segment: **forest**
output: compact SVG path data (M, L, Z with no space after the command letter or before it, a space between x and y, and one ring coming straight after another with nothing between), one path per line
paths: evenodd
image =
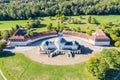
M119 15L120 13L120 0L0 0L0 20L14 20L19 19L17 20L23 19L27 19L31 17L31 18L40 17L51 16L55 16L57 14L64 14L65 16L69 16L86 15Z

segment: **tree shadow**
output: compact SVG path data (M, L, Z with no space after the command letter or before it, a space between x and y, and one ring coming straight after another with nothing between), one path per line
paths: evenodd
M43 21L44 19L45 18L41 18L39 19Z
M57 20L54 18L50 19L53 20Z
M79 24L86 24L88 23L82 22Z
M120 72L120 70L110 69L106 72L105 79L106 80L114 80L115 76ZM119 78L119 80L120 80L120 79Z
M93 50L89 49L91 48L86 47L83 45L81 45L81 54L89 54L93 52Z
M38 40L27 45L30 46L37 46L39 45L44 41L52 38L56 38L56 36L52 36L54 37L45 38Z
M33 28L41 28L46 27L46 24L41 24L38 26Z
M2 55L1 54L0 58L6 57L13 56L16 54L9 51L4 51Z
M0 25L2 24L4 23L0 23Z
M85 17L81 17L81 19L87 19Z
M48 25L44 24L40 24L40 28L46 27Z

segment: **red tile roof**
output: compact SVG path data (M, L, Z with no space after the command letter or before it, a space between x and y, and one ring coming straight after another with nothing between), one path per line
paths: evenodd
M22 31L20 29L16 31L14 35L10 38L10 40L19 41L17 40L22 41L26 41L30 39L34 39L39 38L45 36L57 34L57 32L55 31L49 31L38 33L36 33L31 36L22 35Z
M84 33L75 32L71 31L63 31L63 34L75 36L86 39L86 40L91 39L95 41L100 41L105 40L103 41L108 40L110 40L103 31L99 29L100 30L96 30L96 32L91 36Z
M110 40L108 36L100 29L98 30L96 30L95 34L94 32L92 36L94 37L94 40Z
M71 31L65 31L61 32L63 33L64 36L64 34L69 35L76 36L87 40L90 39L96 41L104 41L102 40L106 41L104 40L110 40L109 37L107 37L105 33L101 30L99 29L100 30L96 30L95 34L94 32L92 36L88 35L89 34L82 33ZM16 32L10 39L10 40L19 41L26 41L30 39L34 39L39 38L45 36L58 34L57 33L56 31L48 31L34 34L31 36L29 36L23 35L21 30L20 29L17 31Z

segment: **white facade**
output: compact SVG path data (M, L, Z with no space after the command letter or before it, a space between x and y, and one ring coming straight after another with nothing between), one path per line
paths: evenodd
M26 41L11 41L10 44L12 46L19 46L17 45L21 46L26 46L27 45L32 41L30 40Z
M60 47L63 49L68 49L77 50L78 49L78 45L64 45Z
M91 39L80 38L82 37L72 36L73 37L80 39L81 40L96 46L109 46L110 45L110 41L104 41L104 40L103 41L96 41ZM69 36L69 35L65 35L65 36ZM70 36L71 36L71 35Z
M40 48L41 46L41 50L45 50L52 49L56 49L56 46L54 44L50 45L46 45L46 41L45 41L41 44Z
M90 43L96 46L109 46L110 45L110 41L96 41L89 39L89 43Z
M39 40L42 39L52 37L56 37L58 35L48 35L50 36L39 37L41 38L31 39L33 40L30 39L26 41L11 41L10 44L12 46L25 46L29 44Z
M75 43L77 42L73 41L69 42L72 44L65 44L69 41L67 41L63 38L57 38L51 45L50 43L49 45L50 41L45 41L41 44L41 49L44 50L52 49L63 50L78 50L79 45ZM46 45L47 42L49 43L47 44Z

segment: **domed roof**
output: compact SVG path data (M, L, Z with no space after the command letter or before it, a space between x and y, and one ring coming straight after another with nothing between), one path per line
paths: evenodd
M66 40L64 38L60 37L58 38L57 38L55 42L60 43L66 43Z

